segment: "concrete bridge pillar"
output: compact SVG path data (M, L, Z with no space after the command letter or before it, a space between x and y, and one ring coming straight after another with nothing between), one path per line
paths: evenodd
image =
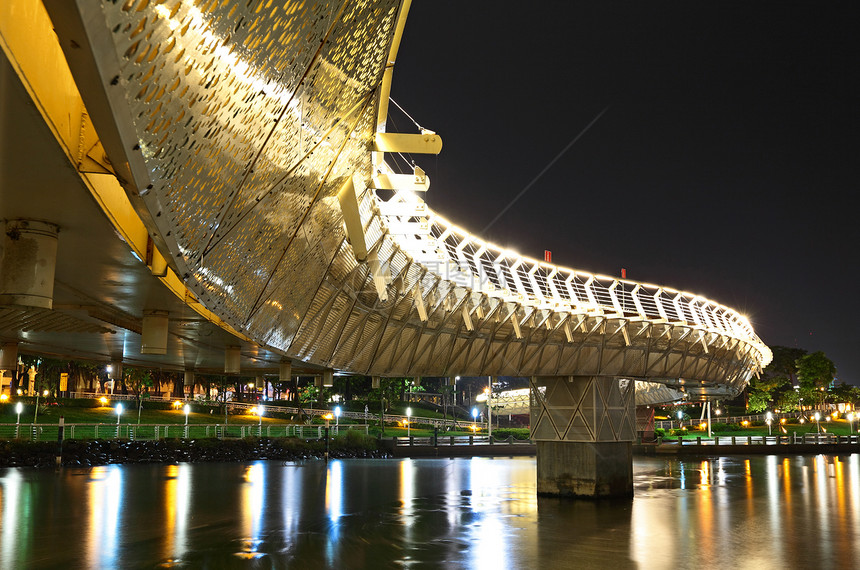
M0 254L0 305L14 305L52 309L54 278L56 262L58 225L36 220L10 220L0 226L5 226Z
M240 374L241 354L241 348L237 346L229 346L225 348L225 374Z
M632 459L632 444L635 439L635 388L632 380L598 376L563 376L559 377L534 377L531 381L531 417L532 435L537 447L537 493L543 495L598 498L633 496ZM545 386L545 393L539 390L539 386Z
M193 398L194 394L195 382L196 384L195 371L193 370L184 370L183 387L184 396L188 397Z

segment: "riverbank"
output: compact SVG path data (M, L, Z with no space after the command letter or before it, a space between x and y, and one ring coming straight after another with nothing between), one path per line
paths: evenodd
M62 444L61 466L91 466L124 463L232 462L239 462L266 459L293 461L312 459L322 459L326 457L326 446L324 441L312 440L308 441L297 438L267 438L250 437L241 439L172 439L132 441L126 440L68 440ZM0 467L34 467L38 468L55 467L58 450L58 443L38 442L0 441ZM327 455L331 458L382 458L391 457L391 453L380 447L374 438L352 436L331 439Z

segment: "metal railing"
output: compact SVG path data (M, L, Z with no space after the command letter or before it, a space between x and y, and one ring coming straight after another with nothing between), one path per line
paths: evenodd
M106 439L155 440L175 438L188 439L216 438L273 437L297 437L307 439L323 439L326 427L320 424L315 426L287 424L280 425L190 424L121 424L100 423L98 424L64 424L63 439ZM60 424L0 424L0 439L27 441L58 441ZM334 436L341 432L356 430L369 434L369 425L346 424L338 426L330 426L329 436Z
M435 437L433 436L416 437L418 436L402 437L393 437L392 439L397 446L457 446L480 445L530 445L534 442L530 440L520 440L510 436L504 439L499 439L493 438L492 441L488 435L477 435L457 436L439 435Z
M691 326L747 343L758 352L761 366L767 365L772 359L772 352L756 335L748 319L733 309L696 295L670 288L576 270L522 256L472 235L466 230L451 223L428 207L420 198L400 192L387 202L374 194L364 199L376 201L377 208L364 208L370 219L362 221L370 225L379 210L382 224L400 247L434 274L453 283L504 301L575 315L599 315L654 320ZM424 221L420 224L408 223L417 217ZM380 167L390 170L383 162Z
M737 416L711 416L711 424L739 424L744 421L753 422L765 422L767 419L767 413L755 414ZM655 420L654 424L654 428L673 429L680 427L696 427L708 420L704 419L687 418L681 421L677 420ZM812 414L803 412L792 412L788 413L772 413L772 422L774 426L780 423L780 419L795 419L804 418L808 421L815 421L811 419Z
M680 437L676 438L672 437L663 438L657 442L662 445L676 445L687 446L706 445L731 446L742 445L782 445L817 444L860 445L860 435L854 434L845 436L828 433L809 433L803 434L760 436L716 436L711 438L699 437L692 439Z

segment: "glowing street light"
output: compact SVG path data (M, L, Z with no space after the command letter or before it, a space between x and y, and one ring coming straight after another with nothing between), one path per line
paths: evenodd
M411 421L411 416L412 412L411 407L406 408L407 422L407 436L409 437L411 432L410 431L411 425L410 427Z
M849 434L853 434L853 422L855 418L855 416L854 412L849 412L846 416L847 421L848 419L849 425Z
M817 425L819 435L821 432L820 421L820 417L821 417L819 412L815 412L814 417L815 420Z
M20 416L23 410L23 404L20 402L18 402L15 407L15 408L17 415L17 419L16 424L20 424Z
M339 431L339 418L341 414L341 410L342 411L340 406L336 406L334 409L334 413L336 421L336 431L340 432Z
M677 416L679 421L679 428L683 427L682 426L683 412L682 410L678 410L677 412Z
M473 425L473 432L477 429L475 424L477 420L478 412L477 408L473 407L472 409Z
M769 410L766 414L766 422L768 427L768 431L769 437L771 434L771 427L773 416L772 414Z
M262 405L259 405L256 410L259 418L259 424L260 428L262 424L262 418L264 413L264 409Z
M120 417L123 411L123 407L121 403L118 403L115 408L115 410L117 417L117 425L121 424L120 423Z
M190 405L186 404L183 409L185 416L185 424L187 427L190 411Z

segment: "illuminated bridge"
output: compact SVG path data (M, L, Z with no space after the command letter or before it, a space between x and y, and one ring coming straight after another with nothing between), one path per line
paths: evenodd
M18 350L167 367L192 371L290 375L295 370L312 370L328 383L334 370L384 376L524 375L546 391L532 390L532 430L542 447L584 443L593 463L617 446L629 455L634 397L642 403L672 400L682 391L695 398L734 396L772 357L743 315L712 301L676 290L552 265L495 246L446 221L421 199L431 182L419 165L407 173L392 169L391 153L436 154L443 148L440 134L422 128L410 133L388 133L386 123L394 64L410 2L397 0L320 2L115 1L5 0L0 9L3 54L2 217L6 225L0 296L5 368ZM539 480L558 478L540 458L567 454L539 450ZM559 483L542 491L593 494L574 484Z

